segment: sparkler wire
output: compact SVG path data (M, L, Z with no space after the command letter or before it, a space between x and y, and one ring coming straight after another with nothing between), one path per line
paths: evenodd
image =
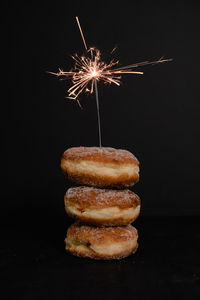
M97 111L98 123L99 139L99 146L102 147L101 134L101 128L100 117L99 102L98 90L97 85L97 81L95 77L94 82L95 89L96 101Z
M99 100L98 91L97 82L96 78L94 78L95 94L97 110L98 125L99 141L99 146L102 147L101 134L101 130L100 115L99 104ZM86 50L88 50L85 40L81 26L79 20L79 19L76 15L76 20L78 25L81 36ZM90 53L93 54L93 52Z

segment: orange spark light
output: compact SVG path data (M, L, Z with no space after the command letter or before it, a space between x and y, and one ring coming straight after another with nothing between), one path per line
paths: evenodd
M94 83L101 80L105 83L120 85L121 74L143 74L143 72L137 72L132 70L138 67L151 64L164 63L173 59L165 59L164 60L162 56L159 60L153 61L146 61L118 68L114 67L120 62L112 60L107 64L101 59L101 53L97 48L91 47L88 50L86 43L80 23L77 16L76 19L86 52L86 54L81 56L76 55L72 56L75 63L73 68L68 73L60 69L57 73L49 72L50 73L57 76L61 79L71 79L73 85L67 90L68 94L67 98L77 101L81 107L78 97L83 91L88 92L92 94L94 90ZM115 48L111 51L111 55L114 52Z
M120 85L121 74L143 74L143 72L132 70L135 68L146 65L151 64L164 63L173 59L165 59L161 58L155 61L147 61L134 64L123 67L116 68L115 66L120 62L111 60L108 64L101 59L101 52L96 48L92 47L87 50L86 55L78 56L77 54L72 57L75 63L73 68L68 73L60 69L57 73L49 72L55 75L61 79L71 79L73 84L67 91L69 96L65 97L74 100L76 100L80 106L80 103L77 97L83 92L88 92L92 94L94 90L94 83L95 79L98 81L103 81L104 83Z

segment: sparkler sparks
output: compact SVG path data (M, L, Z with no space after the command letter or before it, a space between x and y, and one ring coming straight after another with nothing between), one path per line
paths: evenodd
M54 75L61 79L71 79L73 85L67 90L68 94L67 98L74 100L81 106L78 97L83 92L88 92L91 94L95 91L96 98L97 112L98 121L99 141L99 145L101 148L101 128L100 121L99 102L97 84L98 81L101 81L106 84L114 84L119 86L121 82L122 75L127 74L143 74L143 71L134 71L135 68L147 65L152 65L167 62L173 59L164 59L162 56L159 60L153 61L146 61L129 65L122 67L116 67L119 63L119 61L112 60L108 63L102 60L100 50L94 47L91 47L88 49L78 17L76 19L83 42L86 52L84 55L80 56L76 54L71 58L74 60L74 67L70 71L66 72L61 69L56 73L52 72L47 72ZM115 48L111 51L111 55L114 52Z
M119 86L121 82L121 78L123 74L144 74L140 71L134 71L135 68L146 65L152 64L164 63L173 59L163 59L163 57L158 60L154 61L147 61L134 64L122 67L116 68L116 65L120 62L112 60L107 64L106 62L101 59L101 52L96 48L92 47L87 50L86 55L78 56L77 54L72 57L75 63L72 71L66 72L60 69L57 73L49 72L54 75L55 75L61 79L71 79L73 84L68 90L68 94L67 98L74 100L76 100L80 106L80 103L77 97L83 92L89 92L91 95L94 91L94 84L95 80L110 84L114 84Z
M82 31L78 17L76 19L81 35L86 51L86 55L78 56L76 53L72 58L74 61L74 67L68 72L66 72L61 69L56 73L52 72L48 72L63 80L66 79L71 79L73 85L67 90L68 94L66 98L74 100L81 106L78 97L83 92L89 92L91 95L94 91L94 87L95 81L102 81L103 83L114 84L118 86L120 85L122 75L127 74L144 74L140 71L134 71L135 68L147 65L152 65L167 62L173 59L164 59L162 56L159 60L153 61L146 61L122 67L115 68L119 63L119 61L112 60L108 63L102 60L100 50L94 47L87 48L86 42Z

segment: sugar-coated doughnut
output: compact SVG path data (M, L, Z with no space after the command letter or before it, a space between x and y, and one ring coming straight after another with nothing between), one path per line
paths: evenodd
M79 223L75 223L69 227L67 232L67 236L65 240L65 247L67 251L74 255L83 257L87 257L95 259L119 259L128 256L136 251L138 246L137 240L138 236L137 230L131 225L119 227L99 227L83 225Z
M70 148L63 153L61 161L61 168L63 172L68 178L76 183L86 185L98 187L113 187L122 188L131 186L138 182L139 178L139 162L133 154L126 150L117 149L106 147L74 147Z
M131 191L127 189L123 190L103 189L91 187L83 186L73 187L68 189L65 195L64 199L66 212L71 216L79 220L84 223L96 225L101 226L116 226L127 225L134 221L139 215L140 211L140 198L136 194Z

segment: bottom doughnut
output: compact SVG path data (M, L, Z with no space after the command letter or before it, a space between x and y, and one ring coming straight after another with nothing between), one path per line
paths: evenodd
M78 256L82 257L86 257L96 259L118 259L126 257L132 254L137 250L138 244L137 242L138 236L137 230L131 225L119 227L99 227L83 225L77 222L72 225L68 228L67 235L65 242L65 249L72 254Z

